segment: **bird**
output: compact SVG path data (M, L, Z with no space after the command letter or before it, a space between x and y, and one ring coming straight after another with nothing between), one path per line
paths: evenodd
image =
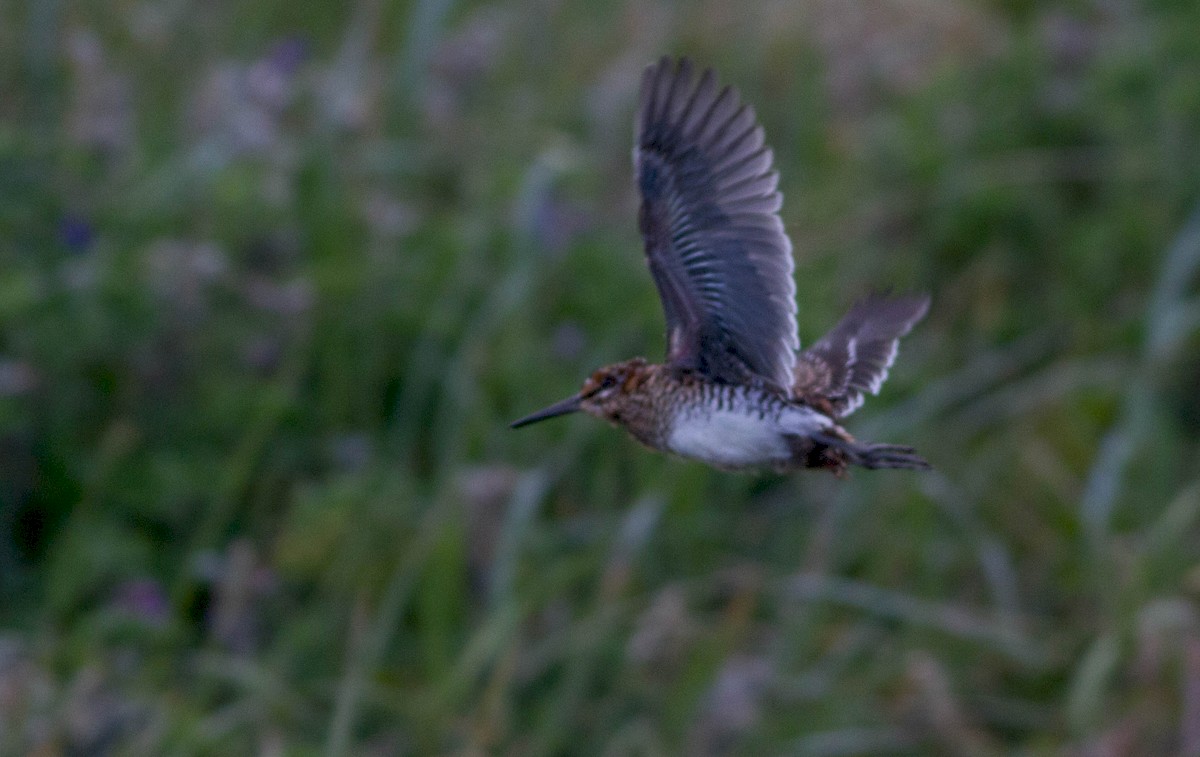
M896 357L899 340L929 311L930 298L924 294L897 296L878 291L860 299L826 335L802 351L797 336L793 249L779 215L782 202L773 155L754 111L731 85L720 87L712 68L698 74L691 60L664 57L644 70L634 124L634 170L641 201L637 217L647 262L664 308L667 342L665 363L656 364L639 357L599 368L586 379L578 393L510 424L514 429L580 410L622 428L645 446L725 470L787 472L823 468L842 478L850 467L923 470L932 467L910 446L859 442L840 423L862 404L866 394L878 393Z

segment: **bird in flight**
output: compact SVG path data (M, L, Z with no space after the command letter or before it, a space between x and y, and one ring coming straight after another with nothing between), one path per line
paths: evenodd
M841 476L851 464L869 468L927 469L931 466L910 447L859 442L839 422L862 404L865 393L877 394L896 356L898 342L928 311L929 297L872 295L860 300L830 332L807 349L799 351L791 244L778 214L782 200L772 154L754 112L729 85L719 89L711 69L697 76L690 61L663 58L644 72L635 124L634 166L641 199L639 222L646 258L662 302L667 326L667 357L663 365L636 358L595 370L575 395L512 423L513 429L580 410L622 427L645 446L729 470L769 469L778 472L821 467Z

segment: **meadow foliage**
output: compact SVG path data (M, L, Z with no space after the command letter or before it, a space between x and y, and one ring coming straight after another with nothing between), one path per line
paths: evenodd
M1174 1L818 0L804 3L386 2L28 2L0 4L0 567L0 754L89 754L1200 754L1200 126L1200 4ZM649 453L604 425L575 417L512 433L506 422L573 391L595 365L662 352L662 313L640 252L629 158L633 101L642 67L664 53L686 54L716 69L755 105L780 167L784 220L795 244L801 341L812 342L857 298L877 287L930 291L933 310L911 335L885 389L848 424L861 438L911 443L936 466L930 474L855 471L849 479L731 475Z

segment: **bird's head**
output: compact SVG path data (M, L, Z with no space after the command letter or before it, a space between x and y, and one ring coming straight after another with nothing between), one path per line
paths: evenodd
M540 421L581 410L599 418L619 424L622 419L621 414L627 396L636 392L647 374L647 362L641 357L597 369L585 382L579 393L512 423L511 428L517 428Z

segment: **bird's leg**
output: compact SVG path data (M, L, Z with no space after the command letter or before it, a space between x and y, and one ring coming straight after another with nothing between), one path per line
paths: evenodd
M842 453L847 463L858 465L870 469L883 469L887 468L927 470L931 468L930 464L919 455L914 448L900 445L865 443L824 433L812 434L813 441Z

